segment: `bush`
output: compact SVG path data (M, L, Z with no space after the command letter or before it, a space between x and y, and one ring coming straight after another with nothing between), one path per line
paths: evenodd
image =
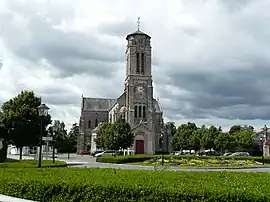
M96 160L97 162L108 163L122 164L126 163L130 163L141 162L152 159L152 158L159 157L156 155L129 155L125 156L108 156L98 157Z
M108 156L100 157L96 159L97 162L108 163L114 163L118 164L131 163L143 162L154 158L161 158L161 155L128 155L126 156L115 156L117 157ZM205 156L185 155L178 155L180 156L174 155L164 155L165 160L166 159L172 159L170 158L178 159L189 159L187 160L194 159L213 159L228 160L232 159L237 160L251 160L259 162L262 162L262 158L260 157L246 156ZM270 164L270 159L269 157L265 157L264 160L264 162Z
M270 177L268 173L252 173L218 172L185 172L163 171L122 170L110 169L98 169L60 168L58 169L0 169L0 193L7 195L39 201L44 201L48 202L53 201L93 201L97 202L110 201L217 201L221 202L234 201L250 201L254 202L265 201L270 201L270 188L268 184Z
M38 162L37 160L24 160L20 161L14 160L16 161L9 161L1 163L0 164L0 168L37 168ZM43 160L42 163L42 167L46 168L53 167L67 167L67 164L63 161L55 161L55 163L54 163L50 160Z

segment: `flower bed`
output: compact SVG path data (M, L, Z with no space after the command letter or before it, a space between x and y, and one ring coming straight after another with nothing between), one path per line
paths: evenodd
M260 157L246 156L205 156L185 155L178 156L176 155L164 155L164 159L169 160L175 159L176 160L182 160L184 159L189 161L190 160L215 160L222 161L226 162L226 160L232 160L247 161L262 162L262 158ZM98 157L96 160L97 162L108 163L124 164L127 163L140 163L151 160L152 159L160 159L162 155L129 155L127 156L118 156L114 157L110 156ZM269 156L264 158L266 164L267 163L270 164L270 160Z
M243 166L247 167L261 165L262 163L254 161L255 160L246 160L226 159L184 159L186 158L180 159L175 159L171 158L169 159L165 159L164 161L164 165L167 166L172 166L191 167L239 167ZM161 165L162 159L160 158L152 158L154 159L147 160L139 164L148 165Z
M41 169L14 169L0 169L0 193L3 194L38 201L44 201L48 202L53 201L83 201L93 201L97 202L106 201L200 201L217 201L221 202L234 201L250 201L254 202L265 201L270 201L270 187L268 184L270 177L268 173L203 172L186 172L164 171L123 170L109 169L85 169L77 168Z

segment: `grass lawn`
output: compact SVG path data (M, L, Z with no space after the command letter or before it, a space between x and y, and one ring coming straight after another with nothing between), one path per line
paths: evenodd
M232 201L251 201L253 202L270 201L270 187L268 182L270 181L270 173L264 173L216 172L186 172L164 171L129 170L107 169L97 169L65 168L51 169L47 168L37 169L20 168L12 169L0 169L0 193L18 197L30 199L38 201L93 201L97 202L106 201L178 201L217 201L221 202Z
M22 161L11 159L7 159L6 162L0 163L0 168L37 168L38 164L38 161L36 160L22 160ZM52 160L43 160L42 163L42 167L46 168L47 167L65 167L68 165L63 161L55 161L53 164Z

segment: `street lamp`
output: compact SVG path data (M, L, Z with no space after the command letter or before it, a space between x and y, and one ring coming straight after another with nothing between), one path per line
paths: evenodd
M52 128L53 132L53 136L52 145L53 149L52 147L53 151L52 155L53 159L53 163L55 163L55 142L54 138L56 134L56 128L54 125Z
M267 131L268 129L266 125L265 124L263 128L262 128L264 133L263 134L261 137L261 141L262 155L262 162L264 166L264 148L265 142L267 138Z
M161 150L162 148L161 153L162 157L161 155L162 158L161 161L161 165L164 166L164 159L163 152L164 154L163 147L163 141L164 143L163 139L164 135L162 130L161 133L161 137L160 135L161 139L161 148L162 146Z
M40 146L39 151L38 169L39 168L41 168L42 154L42 145L43 129L43 118L47 116L48 114L49 106L48 108L45 104L41 104L41 105L37 107L39 116L41 117L40 122L41 120L40 125L40 133L39 148Z

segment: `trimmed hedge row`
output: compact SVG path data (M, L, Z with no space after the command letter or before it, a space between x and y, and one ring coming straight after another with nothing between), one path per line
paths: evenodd
M270 187L268 184L270 177L269 173L246 173L224 172L189 172L130 170L102 169L58 168L60 169L0 169L0 193L21 198L47 202L54 201L60 202L61 201L93 201L97 202L110 201L171 201L175 202L180 201L217 201L221 202L234 201L249 201L255 202L270 201Z
M26 160L18 161L14 160L16 161L6 162L0 163L0 168L37 168L38 162L37 160ZM55 163L54 163L50 160L43 160L42 163L42 167L44 168L61 167L67 167L67 166L66 162L62 161L55 161Z
M115 156L117 157L110 156L98 157L96 160L97 162L108 163L122 164L129 163L134 163L141 162L155 158L161 158L161 155L128 155L126 156ZM253 160L258 162L262 162L262 158L261 157L247 156L205 156L185 155L164 155L164 158L167 159L172 159L170 158L177 159L222 159L227 160L231 159L238 160ZM270 157L265 157L264 160L265 163L270 164Z

